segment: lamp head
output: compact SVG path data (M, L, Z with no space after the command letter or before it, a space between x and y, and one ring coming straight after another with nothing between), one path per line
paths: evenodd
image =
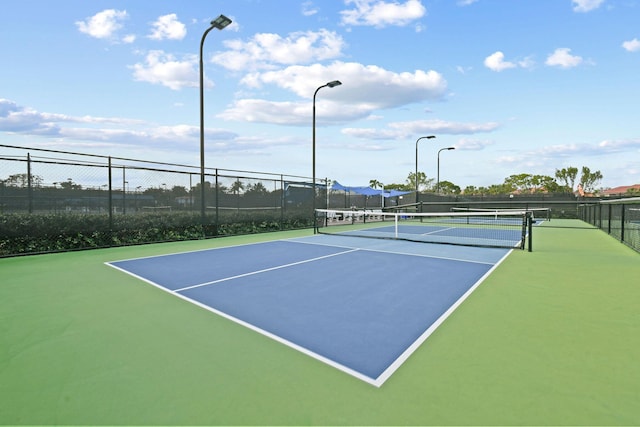
M328 82L326 85L331 88L338 86L342 84L339 80L333 80L335 81Z
M220 30L224 29L227 26L232 23L232 20L225 16L221 14L221 15L211 22L212 27L216 28Z

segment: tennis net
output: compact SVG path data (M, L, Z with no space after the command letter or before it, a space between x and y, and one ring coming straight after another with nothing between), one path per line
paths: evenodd
M513 211L426 213L408 213L386 212L379 210L345 210L315 209L315 233L348 236L403 240L418 242L450 244L455 245L525 249L526 245L531 252L532 244L532 213L527 211Z
M459 212L474 213L479 212L494 213L513 212L518 213L525 212L529 212L534 223L542 221L551 221L551 209L545 207L523 208L488 208L466 207L452 207L450 212Z

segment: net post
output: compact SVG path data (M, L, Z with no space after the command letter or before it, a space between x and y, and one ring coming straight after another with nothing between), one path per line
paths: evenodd
M521 230L520 249L523 250L525 249L525 243L527 239L527 235L529 219L530 217L529 212L524 211L526 212L521 212L522 217Z
M317 234L318 234L318 214L317 210L314 209L313 220L313 225L314 235Z
M398 222L399 214L397 212L394 214L395 228L395 237L397 240L398 236Z
M533 222L531 213L528 212L527 215L528 238L528 252L532 252L532 232L533 228L532 226Z

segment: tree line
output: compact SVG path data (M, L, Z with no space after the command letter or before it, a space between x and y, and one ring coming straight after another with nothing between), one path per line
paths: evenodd
M543 175L524 173L510 175L500 184L495 184L485 187L468 186L463 189L459 186L449 181L442 181L436 182L434 178L428 178L424 172L410 173L404 183L383 184L373 178L368 184L373 188L395 189L402 191L415 191L417 177L418 190L422 192L435 192L439 194L452 195L462 194L469 195L492 195L522 193L532 194L539 193L572 193L577 192L581 195L597 193L597 186L603 178L601 171L592 171L587 165L581 168L571 167L556 169L554 177ZM580 171L580 177L576 188L576 180Z

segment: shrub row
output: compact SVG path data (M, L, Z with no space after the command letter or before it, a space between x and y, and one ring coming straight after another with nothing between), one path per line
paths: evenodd
M127 215L108 215L63 213L45 214L0 214L0 257L29 254L75 250L171 241L188 240L219 236L229 236L309 227L313 224L310 219L300 215L290 215L283 217L269 213L248 214L238 213L226 213L218 218L218 223L202 227L200 215L191 213L170 213L164 214L150 213Z

